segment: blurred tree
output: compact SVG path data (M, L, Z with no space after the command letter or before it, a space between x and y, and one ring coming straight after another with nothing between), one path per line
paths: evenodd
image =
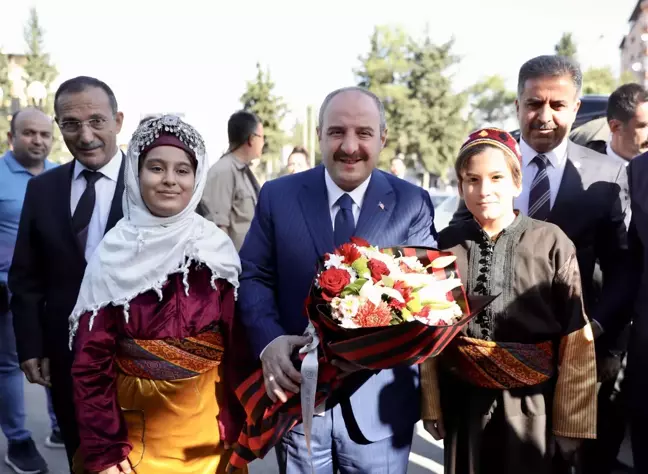
M573 38L571 33L565 32L561 37L557 44L554 46L555 54L561 56L569 57L570 58L575 59L577 54L577 46Z
M469 89L471 108L471 118L474 123L475 128L480 128L486 126L504 127L506 121L515 115L515 106L516 92L508 90L506 87L504 78L498 75L493 75L483 79Z
M247 82L245 91L240 99L244 109L255 113L263 123L265 139L264 155L262 159L266 164L266 169L275 175L279 168L281 151L287 137L281 128L281 124L288 110L283 98L274 94L275 84L271 79L269 71L263 71L261 65L257 63L257 73L255 79Z

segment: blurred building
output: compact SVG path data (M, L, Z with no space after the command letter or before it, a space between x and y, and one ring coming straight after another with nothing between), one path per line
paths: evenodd
M629 19L629 32L624 37L620 45L621 65L621 72L631 72L635 77L637 82L644 85L648 85L648 0L638 0L636 5Z

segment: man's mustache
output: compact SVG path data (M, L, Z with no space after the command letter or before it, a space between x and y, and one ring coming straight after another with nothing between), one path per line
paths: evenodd
M553 130L557 128L554 123L532 123L530 127L534 130Z
M100 143L94 143L92 144L81 144L77 145L78 149L86 151L90 151L99 148L104 144Z
M365 153L357 151L350 155L338 149L333 156L334 160L338 161L343 160L358 160L367 161L369 156Z

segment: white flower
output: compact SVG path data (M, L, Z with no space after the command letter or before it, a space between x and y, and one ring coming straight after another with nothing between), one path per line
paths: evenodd
M425 284L425 286L418 291L421 303L436 302L447 302L447 293L452 290L461 286L462 284L460 279L452 278L454 279L438 280L433 280L430 282Z
M344 319L351 319L355 317L360 307L360 300L357 296L353 295L348 295L340 302L338 310L341 314Z
M359 326L351 319L342 319L340 325L341 327L351 329L359 328L361 326Z
M335 268L340 268L342 265L345 257L334 254L329 254L329 258L325 261L324 265L326 269Z
M381 289L377 286L373 284L372 280L370 279L361 288L359 293L360 297L371 302L376 306L378 306L382 300L382 293Z
M424 272L425 268L416 256L411 256L409 257L401 257L399 260L406 264L409 267L414 270Z

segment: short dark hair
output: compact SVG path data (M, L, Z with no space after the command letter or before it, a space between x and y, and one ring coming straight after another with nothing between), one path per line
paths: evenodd
M11 118L10 125L10 133L14 136L16 132L16 126L18 115L20 114L20 110L19 110L15 112Z
M608 122L614 119L618 120L625 124L629 122L635 115L637 107L643 103L648 102L648 91L642 85L635 83L630 83L621 86L614 91L608 98L607 113L607 118Z
M228 152L232 152L244 145L255 132L258 125L262 121L254 113L244 110L234 112L228 121L228 135L229 147Z
M581 68L575 61L570 58L564 56L550 55L543 55L531 59L522 65L519 72L518 81L518 97L522 96L527 81L531 79L535 79L543 77L559 77L569 75L577 91L577 95L580 95L583 80Z
M306 156L308 156L308 152L305 147L301 146L295 146L291 152L288 157L289 157L295 154L302 154Z
M58 100L61 95L69 93L79 93L93 87L102 89L108 96L113 115L117 114L118 110L118 106L116 98L111 88L107 84L100 80L89 76L78 76L62 83L55 93L54 104L55 113L58 115Z

